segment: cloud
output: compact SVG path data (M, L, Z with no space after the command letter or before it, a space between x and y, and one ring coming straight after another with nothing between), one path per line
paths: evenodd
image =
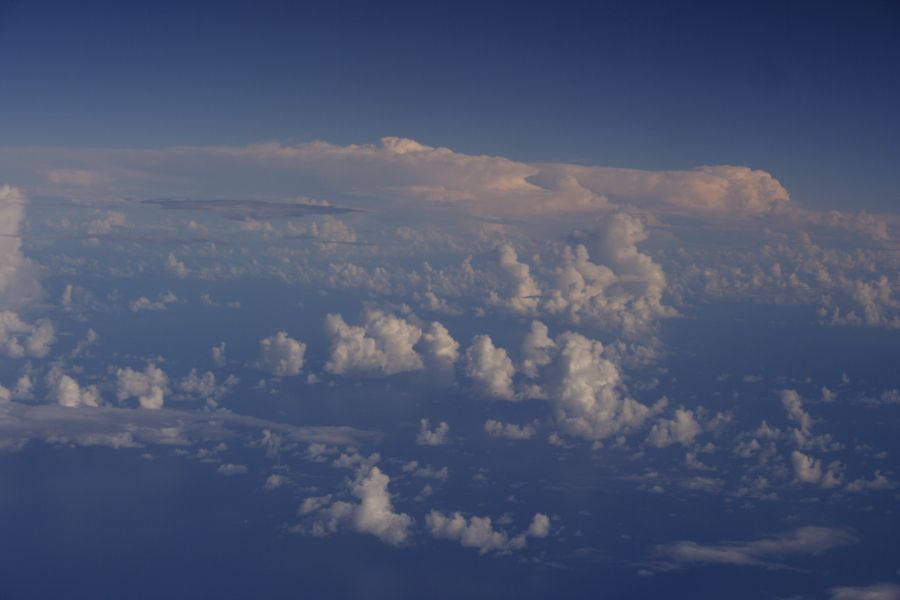
M48 373L47 380L50 399L61 406L72 408L83 406L96 407L100 406L100 396L97 388L94 384L83 389L75 379L62 373L59 368L54 368Z
M824 470L821 461L796 450L791 453L791 463L793 467L795 482L818 485L824 488L831 488L841 484L841 468L840 463L833 462Z
M19 450L33 439L49 443L130 447L148 444L159 445L188 445L194 443L220 441L246 436L247 429L256 432L267 430L279 434L289 441L312 444L356 445L377 440L378 434L348 427L301 427L227 412L183 411L164 408L152 411L99 406L88 410L75 410L61 405L33 405L13 401L0 403L0 450Z
M0 354L12 358L20 358L28 356L41 358L46 356L56 340L54 327L51 321L47 319L40 319L31 324L25 322L14 311L2 310L0 314Z
M697 213L710 213L724 216L747 215L772 212L787 207L790 200L789 194L779 181L767 172L738 166L707 166L685 171L646 171L634 169L589 166L555 165L553 169L572 177L587 189L615 200L623 200L643 206L665 207L669 209Z
M428 367L440 371L450 370L459 358L459 343L452 337L447 329L440 323L434 320L422 334L420 344Z
M784 389L779 392L782 403L787 413L789 418L799 424L801 432L808 433L812 425L812 417L803 408L802 398L794 389Z
M238 464L227 463L225 464L221 464L217 469L217 473L221 475L228 476L232 476L245 474L248 472L248 468L244 465Z
M286 332L280 330L276 335L262 339L259 343L259 357L256 363L257 368L269 372L277 376L294 376L299 375L303 367L306 348L305 344L288 336Z
M656 566L670 569L702 564L724 564L738 566L750 566L774 569L786 568L773 560L792 555L818 555L835 548L851 545L857 543L857 537L847 530L813 526L808 526L779 535L746 542L726 542L714 544L701 544L691 541L682 541L669 544L660 545L655 548L655 554L666 561Z
M523 343L522 350L523 359L522 364L522 372L528 377L533 378L538 376L538 369L545 366L551 362L552 358L552 351L556 348L556 344L549 336L549 331L547 326L539 321L532 321L529 332L526 336Z
M25 216L26 196L18 189L3 184L0 188L0 307L10 308L24 304L30 299L39 298L40 290L30 264L21 252L21 243L20 230Z
M129 303L129 308L132 312L165 310L171 304L177 303L179 299L173 292L169 291L159 295L155 301L143 296Z
M494 529L491 518L475 516L467 518L459 512L447 514L433 510L426 515L426 526L433 537L437 539L455 540L465 547L477 548L480 555L492 552L505 553L525 548L527 536L542 538L549 535L550 527L549 517L540 513L535 514L528 530L511 538L507 532Z
M117 399L121 402L133 397L138 399L141 408L158 410L163 407L165 395L168 391L169 378L161 369L149 363L143 372L135 371L131 368L117 369Z
M663 448L675 443L687 446L691 444L696 436L703 432L702 428L694 417L693 411L679 408L672 419L660 419L653 426L647 438L647 444L657 448Z
M553 372L548 386L549 399L555 406L558 424L566 433L587 439L599 440L640 427L647 419L665 406L665 401L658 402L654 407L650 407L622 394L624 388L618 367L605 356L603 343L573 332L567 332L555 339L558 352L550 368Z
M642 334L660 318L675 315L674 310L664 305L662 299L666 284L666 277L661 266L648 255L639 251L637 245L647 238L646 228L640 219L624 213L617 213L605 221L600 230L575 246L564 246L555 261L550 275L552 283L545 286L544 310L550 314L567 316L573 323L588 321L632 336Z
M503 438L513 440L521 440L530 439L535 434L536 430L535 426L531 424L527 424L523 426L507 423L503 423L496 420L488 419L484 425L484 430L492 437Z
M490 291L488 300L492 304L506 307L517 313L524 314L534 314L539 305L542 291L531 274L529 265L519 261L515 249L509 244L503 244L498 251L500 268L505 289L502 294L495 290Z
M390 495L387 489L391 479L377 467L364 465L358 472L350 487L352 495L358 499L357 503L339 501L329 504L331 496L309 498L305 499L300 510L301 514L313 514L310 527L297 529L315 535L328 535L346 526L356 532L374 535L384 542L393 545L401 545L408 541L413 520L408 514L394 512Z
M844 586L831 588L828 590L829 600L900 600L900 585L893 583L878 583L865 586Z
M325 330L331 342L331 355L324 369L331 373L341 375L347 374L388 375L424 369L424 365L421 358L414 348L423 334L421 329L403 319L375 310L370 310L365 313L364 324L360 326L349 326L339 314L328 314L325 320Z
M506 400L518 400L513 388L513 377L516 372L515 367L504 349L495 347L489 335L476 335L466 352L466 373L475 383L480 392L490 396Z
M429 419L423 418L420 421L420 427L416 439L417 443L421 445L434 446L442 445L446 443L446 439L449 432L449 425L445 422L441 422L431 431Z

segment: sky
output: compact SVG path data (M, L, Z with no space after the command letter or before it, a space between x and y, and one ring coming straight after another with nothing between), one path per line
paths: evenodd
M600 163L620 167L667 169L716 164L746 165L772 172L806 205L877 210L896 206L900 87L897 34L900 18L896 3L767 3L737 6L718 3L561 3L549 9L544 3L150 2L6 2L0 4L0 75L6 83L0 93L0 124L8 144L23 145L154 147L188 144L243 144L266 140L362 143L392 134L473 153L501 154L521 160Z
M480 598L690 598L899 599L900 363L900 15L896 3L595 3L0 2L0 532L0 595L4 598L195 597Z

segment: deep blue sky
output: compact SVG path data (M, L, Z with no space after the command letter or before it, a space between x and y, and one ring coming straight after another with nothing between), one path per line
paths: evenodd
M496 153L524 160L565 160L644 168L686 168L704 164L740 164L768 170L781 180L799 202L812 206L893 210L900 204L900 10L898 2L824 3L754 3L738 8L722 3L505 3L216 2L211 3L0 1L0 144L14 145L162 146L176 144L234 144L276 139L287 142L323 139L337 143L372 142L384 135L401 135L471 153Z

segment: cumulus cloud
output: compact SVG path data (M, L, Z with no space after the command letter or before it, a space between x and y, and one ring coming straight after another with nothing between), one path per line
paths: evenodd
M477 388L486 395L506 400L518 400L513 388L513 377L516 372L515 368L506 351L502 348L495 347L490 337L486 335L476 335L466 352L466 373L475 383Z
M799 424L801 432L808 433L812 425L812 419L808 412L803 409L803 404L802 399L795 389L785 389L780 391L780 397L783 405L790 419Z
M452 337L447 329L440 323L434 320L423 333L420 342L428 367L439 370L450 370L459 358L459 343Z
M526 336L523 343L522 350L523 359L522 364L522 371L525 376L532 378L537 377L539 368L545 366L551 362L552 358L551 351L557 347L550 337L548 327L540 321L532 321L529 332Z
M648 255L639 251L638 244L647 238L646 228L641 220L625 213L617 213L607 220L597 234L592 234L585 242L563 248L552 270L552 281L545 292L544 309L551 314L562 314L576 324L586 320L631 336L644 332L660 318L675 314L673 310L663 304L662 297L666 287L666 276L661 266Z
M217 469L217 473L221 475L228 476L232 476L245 474L248 472L248 468L244 465L240 464L225 463L220 465Z
M487 517L472 516L468 518L458 511L448 514L433 510L426 515L426 526L433 537L437 539L455 540L465 547L477 548L480 555L492 552L506 553L526 547L527 536L539 538L547 537L550 531L550 522L548 517L540 513L535 514L530 525L526 531L513 537L503 531L494 529L491 518Z
M774 560L793 555L817 555L839 547L855 544L859 540L851 533L842 529L808 526L787 533L746 542L728 542L712 544L702 544L691 541L683 541L657 546L654 554L664 559L664 563L656 565L662 568L679 568L691 565L708 564L725 564L739 566L750 566L777 569L784 566Z
M509 423L505 423L495 420L490 419L485 422L484 429L491 437L503 438L513 440L520 440L531 439L537 430L533 424L519 425Z
M307 498L301 506L300 512L314 515L309 528L300 530L316 535L328 535L346 526L356 532L374 535L384 542L393 545L401 545L408 540L414 520L408 515L394 511L388 487L391 479L376 466L363 467L359 471L350 486L352 495L357 498L358 502L337 501L328 505L331 496Z
M802 483L818 485L824 488L831 488L841 484L841 467L839 463L835 462L831 463L827 468L823 468L821 460L812 457L796 450L791 453L791 463L793 467L794 476L796 481Z
M665 406L664 400L650 407L624 395L624 388L618 367L605 356L603 343L573 332L568 332L559 336L556 340L558 352L552 365L553 377L548 385L549 399L555 406L558 424L566 433L588 439L599 440L640 427L647 419Z
M21 250L22 240L20 234L20 230L25 217L27 198L21 190L7 185L0 185L0 308L15 309L25 305L39 298L42 292L37 280L35 271L30 262L24 256Z
M83 406L96 407L100 406L100 396L97 388L94 384L83 389L76 380L65 374L58 368L53 368L47 376L50 399L61 406L72 408Z
M163 407L165 396L168 392L169 378L162 370L152 364L148 364L143 373L129 368L117 370L117 399L121 402L133 397L138 399L141 408L158 410Z
M440 422L434 429L430 429L430 420L423 417L420 421L420 426L416 440L418 444L432 446L442 445L446 443L448 432L449 434L449 425L445 422Z
M541 299L541 290L531 274L529 265L518 261L516 250L509 244L504 244L498 249L499 259L499 266L501 271L504 290L491 290L488 300L492 304L504 306L517 313L526 314L533 314L537 309Z
M687 409L679 408L671 419L659 419L653 426L647 438L647 444L657 448L663 448L675 443L687 446L693 443L696 436L702 433L702 428L696 420L692 411Z
M306 348L305 344L288 336L286 332L280 331L273 336L262 339L259 343L259 357L256 363L257 368L270 372L277 376L294 376L299 375L303 367ZM221 352L224 356L224 344Z
M49 352L51 347L56 340L54 328L52 322L47 319L39 319L32 324L23 321L16 312L4 310L0 312L0 354L11 358L34 357L45 357Z
M178 297L170 291L158 295L157 300L151 300L143 295L129 303L129 308L132 312L149 311L156 311L165 310L169 305L179 302Z
M324 369L330 373L342 375L355 373L373 375L390 375L403 372L424 369L423 361L414 348L424 333L421 329L401 318L375 310L366 311L363 326L349 326L339 314L328 314L325 320L326 332L331 341L331 355Z
M221 341L219 344L211 348L211 357L213 362L217 367L221 367L225 366L226 362L226 357L225 353L226 343Z

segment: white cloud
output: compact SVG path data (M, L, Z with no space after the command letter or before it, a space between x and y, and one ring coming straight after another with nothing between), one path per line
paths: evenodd
M492 437L496 437L514 440L521 440L530 439L536 432L535 426L531 424L527 424L523 426L509 423L505 423L495 420L487 420L484 425L484 430Z
M299 375L303 367L306 348L305 344L288 336L286 332L280 330L276 335L262 339L259 343L259 357L256 364L257 368L270 372L277 376L294 376ZM224 353L224 345L222 348Z
M818 485L824 488L831 488L841 484L841 463L833 462L824 470L821 461L796 450L791 453L791 462L793 467L794 475L796 481L802 483Z
M491 552L506 553L524 548L528 537L545 538L550 532L550 520L545 514L536 513L526 531L513 537L503 531L494 529L491 518L475 516L467 518L459 512L447 514L433 510L426 515L426 525L431 535L437 539L455 540L465 547L477 548L481 555Z
M441 323L434 321L423 333L419 343L422 347L424 356L429 367L438 370L450 370L459 358L459 343L452 337L447 329Z
M126 217L122 212L116 211L108 211L104 217L93 220L88 226L88 233L92 235L100 235L110 233L114 227L123 226L126 221Z
M715 544L701 544L691 541L683 541L657 546L655 550L656 554L668 561L659 566L663 568L677 568L695 564L726 564L738 566L751 566L775 569L784 567L771 559L793 555L818 555L834 548L850 545L858 541L854 535L842 529L808 526L788 533L746 542L727 542Z
M900 584L892 583L878 583L864 586L842 586L828 589L829 600L900 600Z
M636 245L648 237L642 220L624 213L617 213L607 220L598 234L574 247L564 246L552 271L552 283L546 286L544 309L551 314L562 314L576 324L586 320L631 336L641 334L655 323L657 319L676 314L661 302L666 285L666 277L661 266L648 255L639 251Z
M137 398L141 407L145 409L159 409L163 407L165 395L168 391L169 378L161 369L149 363L143 372L133 370L129 368L117 370L117 399L122 402L132 397Z
M568 331L555 339L559 350L552 368L556 375L548 386L550 401L555 404L558 423L566 433L588 439L599 440L640 427L651 416L666 406L662 400L653 407L649 407L629 397L622 397L623 387L620 373L616 365L605 357L602 343Z
M420 426L416 440L418 444L432 446L442 445L446 443L446 439L449 432L449 425L445 422L440 422L432 431L430 428L430 420L423 417L420 421Z
M537 377L539 368L545 366L551 362L552 358L551 352L556 346L554 342L549 336L549 331L546 325L539 321L532 321L530 329L524 340L522 350L523 359L522 366L522 372L528 377L533 378Z
M211 355L213 362L217 367L221 367L225 366L226 362L225 350L226 346L226 342L221 342L221 343L211 348Z
M780 398L789 418L799 424L801 432L808 433L812 425L812 417L803 408L802 398L794 389L785 389L780 391Z
M501 270L504 289L502 295L495 290L490 291L488 300L492 304L507 307L514 312L522 314L533 314L538 308L541 298L541 290L531 274L529 265L519 261L516 251L510 244L504 244L498 249L500 270Z
M73 408L83 406L96 407L100 406L100 395L95 385L83 388L71 377L62 373L61 369L55 368L48 373L47 380L51 400L62 406Z
M657 448L663 448L675 443L687 446L693 443L696 436L702 433L702 428L696 420L692 411L686 409L678 408L672 419L659 419L653 426L647 438L647 443Z
M0 185L0 308L17 308L40 298L42 291L37 281L36 274L30 262L22 255L20 229L25 217L27 198L21 190L7 185Z
M409 371L421 370L425 367L421 358L414 348L423 334L421 329L401 318L375 310L370 310L365 313L364 325L358 326L349 326L339 314L328 314L325 320L325 328L331 342L331 355L324 369L330 373L342 375L356 373L371 375L389 375Z
M478 389L486 395L508 400L518 400L513 388L513 377L516 371L512 362L504 349L495 347L490 337L486 335L476 335L466 352L466 373L475 383Z
M221 475L228 476L242 475L247 473L248 469L245 465L237 464L227 463L225 464L221 464L217 469L217 473Z
M155 301L143 296L129 303L129 307L132 312L147 311L154 311L165 310L171 304L177 303L179 301L176 295L170 291L159 295Z
M551 523L549 518L547 515L540 513L536 513L533 517L532 521L528 529L528 535L537 538L545 538L549 535Z
M414 520L407 514L394 512L388 488L390 477L385 474L376 466L360 468L351 486L351 492L359 501L355 503L338 501L328 505L331 496L307 498L301 506L300 513L314 514L312 525L307 531L314 535L326 535L337 531L344 525L357 532L374 535L384 542L393 545L401 545L408 540Z
M12 358L20 358L28 356L41 358L47 355L52 345L56 340L54 328L51 321L47 319L40 319L31 324L24 321L14 312L5 310L0 312L0 354Z

